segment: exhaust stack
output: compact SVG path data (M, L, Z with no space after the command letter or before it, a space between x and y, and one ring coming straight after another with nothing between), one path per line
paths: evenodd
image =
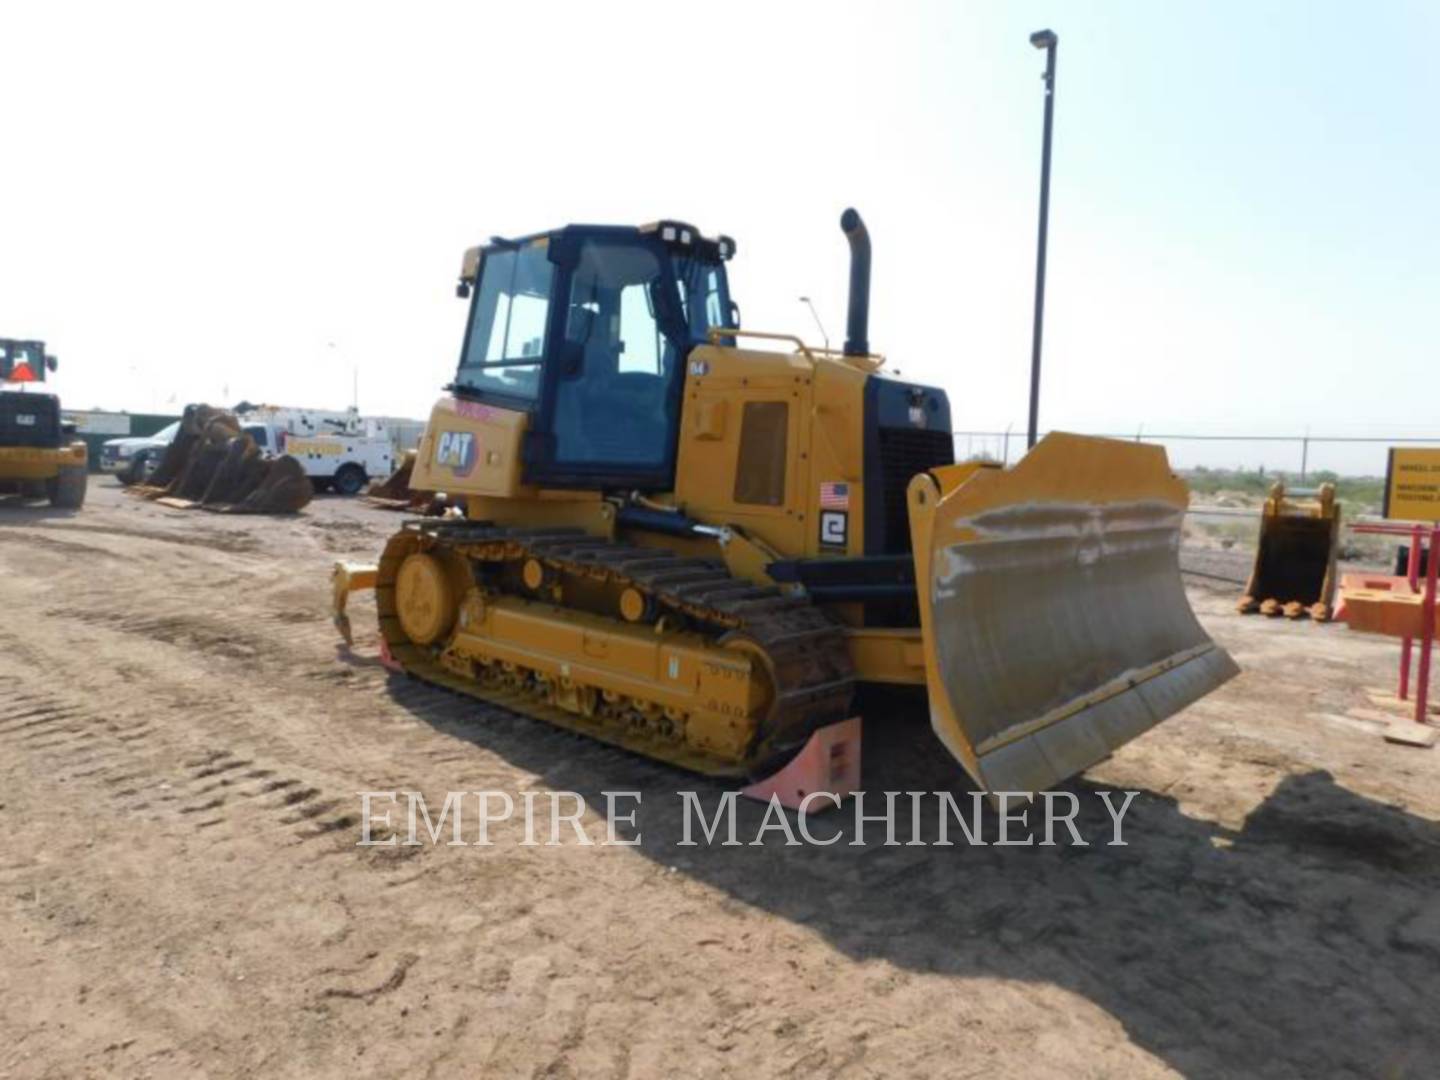
M846 356L864 356L869 354L868 325L871 258L871 247L868 231L858 212L850 207L842 215L840 223L850 247L851 255L847 322L847 335L843 351Z

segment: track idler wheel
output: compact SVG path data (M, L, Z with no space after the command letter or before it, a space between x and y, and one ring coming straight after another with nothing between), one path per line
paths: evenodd
M401 626L409 640L419 645L431 645L445 637L453 627L458 610L458 593L443 561L430 553L416 552L406 557L400 568L396 582L396 609Z

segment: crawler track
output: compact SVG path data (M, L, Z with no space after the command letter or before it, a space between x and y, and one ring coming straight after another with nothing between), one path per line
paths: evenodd
M393 658L415 676L689 769L715 775L752 775L768 770L803 744L813 730L848 716L854 676L840 625L807 600L733 577L719 561L683 557L665 549L605 541L573 529L518 529L478 523L421 521L408 523L387 543L376 585L380 630ZM747 678L763 682L756 707L734 722L744 725L742 743L727 750L703 734L706 709L682 709L656 689L653 697L631 684L623 694L604 678L572 677L559 652L552 663L474 662L473 654L457 649L454 633L428 646L416 645L401 626L395 582L406 559L419 552L466 562L473 596L523 605L527 614L552 621L558 638L583 618L594 628L597 616L616 629L646 626L663 641L722 650ZM614 601L628 590L645 614L627 623ZM543 586L524 584L526 565L543 573Z

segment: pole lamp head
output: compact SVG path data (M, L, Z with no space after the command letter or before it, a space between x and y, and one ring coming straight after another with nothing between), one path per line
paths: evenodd
M1049 49L1054 47L1057 42L1057 35L1051 30L1045 29L1031 34L1029 40L1032 45L1038 49Z

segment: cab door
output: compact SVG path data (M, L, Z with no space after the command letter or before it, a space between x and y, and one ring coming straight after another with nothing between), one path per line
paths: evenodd
M588 228L565 231L551 243L551 258L558 270L539 407L527 444L525 481L547 487L667 490L673 485L686 333L668 253L659 242L628 229Z

